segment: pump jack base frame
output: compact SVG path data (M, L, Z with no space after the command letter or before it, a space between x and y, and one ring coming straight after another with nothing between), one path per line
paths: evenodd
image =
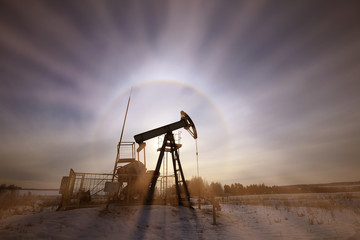
M192 208L190 200L190 195L188 189L183 172L179 157L178 149L174 139L173 132L167 132L164 138L163 144L161 148L159 156L154 174L151 180L151 184L148 190L147 195L145 202L146 205L150 205L153 203L153 199L155 188L156 183L160 173L159 173L162 162L166 148L166 146L170 146L170 150L172 158L175 181L176 191L178 200L178 204L182 206L187 206ZM182 199L181 194L180 184L182 184L185 194L185 199ZM178 178L178 172L180 172L180 179Z

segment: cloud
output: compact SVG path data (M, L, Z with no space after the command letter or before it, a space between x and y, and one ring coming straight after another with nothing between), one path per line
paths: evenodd
M226 181L236 179L247 182L296 183L306 179L317 181L344 179L347 171L349 180L358 177L353 170L360 167L355 159L360 155L358 150L359 116L357 109L359 105L359 36L358 27L360 22L358 4L319 1L314 3L298 1L287 4L270 3L263 1L224 4L220 1L183 3L184 2L125 3L92 1L87 6L71 1L15 4L9 1L2 1L0 9L0 67L1 81L0 94L1 168L7 179L40 183L44 179L56 179L55 175L65 175L70 167L87 170L111 171L130 87L134 87L124 138L131 141L135 134L179 120L180 109L186 111L194 121L199 131L200 171L205 178ZM182 155L189 177L196 174L194 158L194 142L184 129ZM156 139L148 143L149 167L157 160Z

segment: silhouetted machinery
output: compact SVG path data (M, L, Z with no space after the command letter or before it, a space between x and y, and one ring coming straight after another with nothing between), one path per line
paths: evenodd
M197 138L197 132L194 124L190 117L183 111L181 111L181 117L180 121L170 124L148 131L135 135L134 138L141 148L144 144L143 142L152 138L165 134L164 140L162 145L155 170L147 181L149 184L145 201L146 204L151 204L153 200L154 192L157 181L160 174L160 169L165 152L170 152L172 158L175 182L176 191L179 205L184 205L184 202L187 202L188 206L190 206L190 195L187 186L182 168L179 157L178 146L175 142L174 136L172 132L177 129L184 128L189 132L191 136L195 139ZM181 196L182 189L185 195L185 200ZM180 173L180 176L177 174Z
M154 129L134 136L135 141L140 145L136 151L135 146L135 142L122 142L123 129L117 148L117 154L114 167L113 174L76 172L71 168L69 176L64 176L62 180L59 192L62 194L62 199L58 209L63 210L76 206L100 203L106 197L108 204L112 201L116 201L130 203L139 203L144 201L145 205L153 202L155 187L160 175L160 169L165 152L170 153L172 158L175 182L175 188L179 205L184 205L191 206L189 193L180 161L178 149L182 146L176 143L172 131L182 128L185 128L195 140L197 137L197 132L194 124L190 117L183 111L181 111L181 119L177 122ZM143 150L146 146L145 141L159 136L165 134L159 155L155 170L147 170L144 149L144 162L140 162L139 152ZM123 130L125 125L126 115L125 116ZM164 176L167 180L168 175Z

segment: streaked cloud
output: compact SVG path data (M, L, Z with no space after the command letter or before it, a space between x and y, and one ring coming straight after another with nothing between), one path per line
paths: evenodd
M111 172L128 96L133 86L132 98L125 135L126 140L131 140L135 134L179 120L179 110L185 110L193 119L199 131L200 171L203 177L211 181L278 184L358 180L360 125L359 117L360 35L358 30L360 5L356 2L319 1L307 2L230 1L225 4L221 1L152 1L143 3L130 1L90 1L85 4L72 1L28 1L24 2L2 1L0 6L0 179L6 182L42 186L45 180L52 187L56 187L62 175L66 175L69 169L94 172ZM196 174L194 142L183 129L183 147L181 151L186 177ZM149 168L157 159L155 138L148 143Z

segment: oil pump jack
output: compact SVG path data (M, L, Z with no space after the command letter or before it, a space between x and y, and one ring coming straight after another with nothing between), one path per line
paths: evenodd
M139 144L140 149L144 144L143 142L152 138L165 134L165 135L158 159L156 167L151 180L145 200L145 204L151 204L153 200L154 192L157 181L160 174L159 172L165 152L170 152L172 158L175 182L176 191L179 205L184 205L184 202L187 202L188 206L191 206L190 201L190 196L180 161L179 156L178 147L174 140L173 131L181 128L185 128L190 134L194 139L197 139L197 132L194 124L190 117L183 111L181 111L181 117L180 121L170 124L148 131L138 134L134 136L135 141ZM185 195L185 199L182 199L181 194L180 184L182 184L184 191ZM180 173L180 180L179 178L178 173Z

